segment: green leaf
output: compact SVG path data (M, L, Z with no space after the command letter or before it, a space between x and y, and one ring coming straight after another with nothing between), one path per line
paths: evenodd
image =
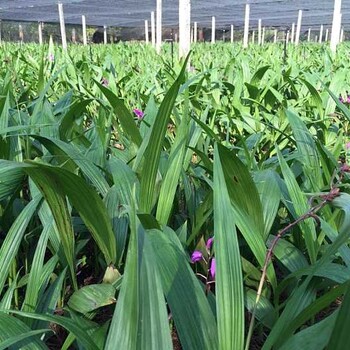
M72 294L68 302L69 307L81 313L85 314L103 306L112 304L116 302L115 295L116 289L110 284L93 284L81 288Z
M240 160L235 153L222 146L218 145L218 153L220 157L223 173L233 210L236 225L242 233L245 239L261 266L263 266L265 261L266 249L264 238L265 227L264 220L263 211L258 191L246 166ZM267 276L274 287L276 284L276 280L272 265L269 265Z
M106 342L105 349L108 350L115 349L116 344L122 349L155 349L172 349L169 326L168 324L166 306L158 272L156 267L155 254L151 245L145 234L145 230L137 219L135 209L131 208L130 221L131 236L127 256L125 272L123 278L122 285Z
M110 90L99 83L99 82L95 81L96 84L105 96L113 108L119 119L121 126L123 130L137 146L141 146L142 138L135 122L132 114L125 106L124 102L120 99Z
M71 319L63 316L51 315L46 315L34 313L30 313L12 310L11 311L12 313L17 314L21 316L38 320L41 320L57 324L61 326L70 332L74 334L77 338L87 350L99 350L92 337L89 336L87 330L83 328L78 324Z
M5 238L1 245L0 252L0 291L2 291L8 275L11 265L15 258L17 254L18 250L23 238L24 234L31 219L41 200L41 196L37 196L37 197L27 204L25 208L21 212L16 219L7 233Z
M48 349L45 344L41 341L39 336L34 332L25 324L19 319L7 314L0 311L0 349L5 349L9 346L16 344L16 347L12 347L12 349L31 350ZM47 332L48 330L41 330L40 334Z
M99 248L104 255L107 266L108 264L116 262L116 244L110 220L102 200L93 188L87 184L82 178L66 170L56 167L48 166L32 162L25 168L31 177L35 177L37 183L42 192L46 194L46 198L55 217L56 223L59 229L61 227L57 224L63 219L60 213L61 209L57 201L63 202L59 199L58 194L66 195L72 204L79 213L85 224L90 231ZM66 244L68 249L72 249L72 243L68 241Z
M219 344L219 349L243 349L244 345L244 307L243 284L241 260L235 224L235 216L232 208L222 167L222 161L216 146L214 158L214 220L215 242L215 257L217 265L216 278L216 302Z
M163 289L180 339L181 345L184 350L201 349L218 349L216 321L203 290L203 286L199 282L192 271L187 261L187 257L183 251L181 243L173 230L167 229L167 233L156 230L150 230L145 232L153 248L153 254L156 260L156 268L159 273Z
M349 342L350 322L350 283L348 283L348 287L343 300L342 301L339 312L337 316L333 330L330 339L327 349L332 350L342 350L348 347Z
M183 168L183 164L186 151L186 146L189 130L188 125L190 121L188 107L188 93L186 93L186 101L187 108L184 108L184 112L182 118L182 120L177 132L176 137L170 151L168 165L161 188L158 200L157 212L156 217L160 224L166 225L169 219L173 205L177 187L178 185L180 175Z
M144 154L144 167L142 173L140 195L140 206L139 208L141 212L150 213L152 209L154 192L156 179L164 137L172 110L176 100L180 86L185 77L185 73L189 56L188 56L185 61L178 77L166 94L162 102L152 127L149 142Z

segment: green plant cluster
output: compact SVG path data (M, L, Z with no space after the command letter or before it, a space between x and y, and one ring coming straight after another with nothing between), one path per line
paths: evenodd
M325 46L312 44L284 49L283 45L253 46L244 51L239 44L194 45L188 62L171 56L171 44L164 44L162 56L157 56L152 47L141 44L84 47L70 46L67 53L53 46L3 44L0 51L0 349L201 349L239 350L244 349L347 349L350 324L350 255L349 132L350 110L340 100L350 89L348 44L341 45L335 58Z

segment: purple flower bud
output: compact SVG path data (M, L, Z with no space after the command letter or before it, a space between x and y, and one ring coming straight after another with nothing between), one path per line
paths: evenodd
M203 254L199 251L194 251L192 254L191 259L192 263L198 262L198 261L202 260L203 256Z
M101 80L101 84L106 87L110 86L109 85L109 83L108 79L103 77Z
M350 148L350 142L348 142L345 144L345 147L348 151Z
M206 243L206 247L209 251L211 249L213 242L214 238L212 237L208 239Z
M216 263L215 258L212 258L211 262L210 271L211 276L214 280L215 277L216 269Z
M48 60L51 62L54 62L55 59L54 54L50 53L48 56Z
M144 112L143 112L139 109L133 109L134 114L140 119L142 119L144 116Z

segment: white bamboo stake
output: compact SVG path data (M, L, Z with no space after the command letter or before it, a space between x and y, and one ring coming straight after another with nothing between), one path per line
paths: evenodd
M262 32L261 45L264 45L265 41L265 27L263 27Z
M259 19L258 24L258 45L261 45L262 41L262 29L261 25L262 23L261 19Z
M231 43L235 42L234 41L234 25L231 25Z
M82 24L83 40L83 45L86 46L87 44L87 36L86 23L86 19L85 15L82 15Z
M286 42L288 45L290 37L290 32L288 29L286 37Z
M341 0L335 0L334 3L333 21L332 25L331 40L330 47L332 52L334 53L336 52L336 48L339 42L340 37L341 19Z
M245 22L244 29L243 46L244 48L248 48L249 29L249 25L250 9L250 5L248 4L246 4L245 11Z
M64 16L63 7L62 3L58 3L59 18L60 22L61 36L62 46L63 50L67 50L67 45L66 34Z
M156 50L158 54L160 54L162 41L162 0L157 0L156 19L157 24L156 27Z
M23 42L24 37L23 33L23 29L22 25L19 25L19 39L22 44Z
M311 28L309 28L308 31L307 42L310 42L311 38Z
M292 23L292 28L290 38L291 43L294 43L295 35L295 23Z
M155 47L156 45L155 22L155 14L153 10L151 13L151 34L152 46Z
M38 32L39 44L42 45L43 43L42 28L43 30L42 23L43 22L39 22L38 25Z
M340 42L343 42L344 40L344 30L342 27L340 37Z
M72 30L72 41L75 45L76 41L76 30L74 27Z
M322 43L323 35L323 25L320 26L319 42L320 43Z
M106 46L107 42L107 27L105 24L103 28L105 30L103 31L104 37L104 43Z
M186 57L190 50L190 46L191 40L190 42L191 32L191 4L190 0L179 0L179 58Z
M329 30L327 27L325 35L325 42L329 41L328 40L329 34Z
M274 43L277 43L277 36L278 32L276 28L274 31Z
M193 43L194 41L194 28L193 27L191 28L190 26L190 43Z
M214 15L212 18L212 28L211 43L214 44L215 42L215 29L216 31L215 27L216 23Z
M251 39L253 45L254 43L255 45L255 32L253 29L252 36L252 41Z
M146 20L144 21L145 25L145 40L146 44L149 44L149 31L148 20Z
M194 34L193 40L196 44L198 37L198 27L197 22L194 22L194 31L193 35Z
M302 10L299 10L298 14L298 18L297 25L295 41L295 45L298 45L300 40L300 35L302 19Z
M317 44L318 40L318 35L316 35L315 37L315 41Z

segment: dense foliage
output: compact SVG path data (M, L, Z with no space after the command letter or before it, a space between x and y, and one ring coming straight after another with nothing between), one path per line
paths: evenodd
M165 44L163 56L157 56L151 47L139 44L82 47L71 46L67 54L54 46L2 45L0 55L0 348L20 349L191 349L346 349L349 324L350 249L349 244L350 215L349 174L350 143L347 93L350 79L348 45L340 46L337 57L332 57L327 47L313 44L284 49L282 45L254 46L244 52L238 44L195 45L188 64L171 57L170 45Z

